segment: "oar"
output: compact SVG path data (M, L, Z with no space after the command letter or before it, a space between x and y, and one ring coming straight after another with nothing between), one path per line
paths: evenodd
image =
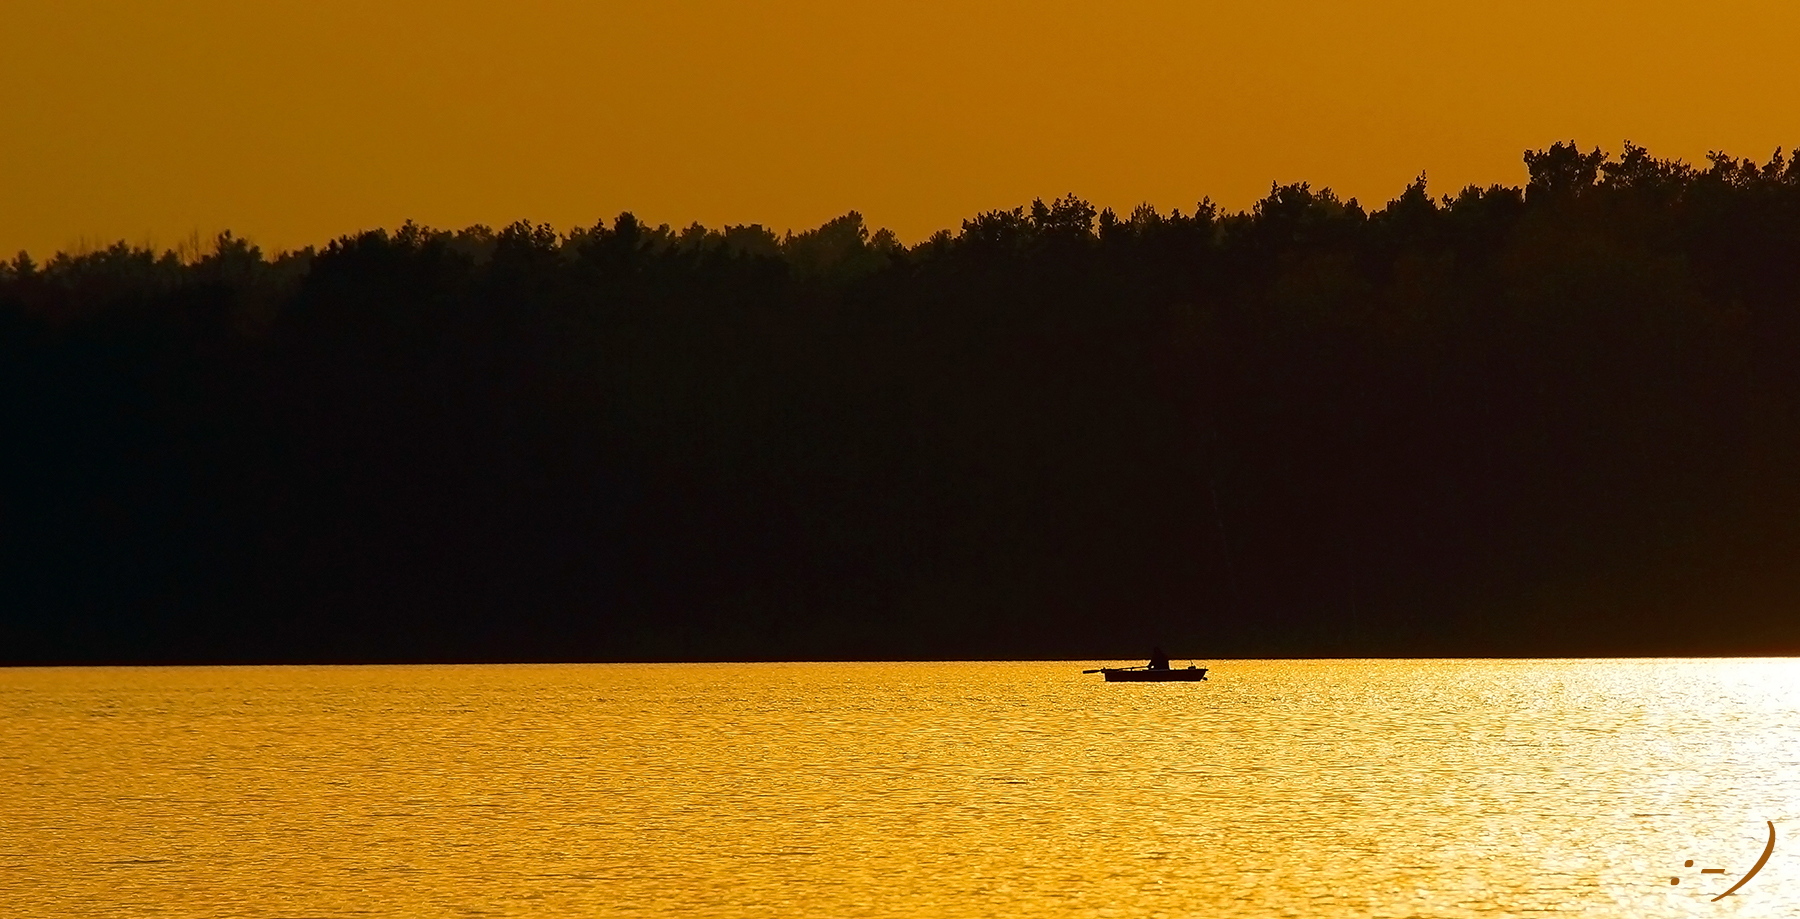
M1099 669L1091 669L1082 671L1083 674L1088 674L1101 673L1105 668Z

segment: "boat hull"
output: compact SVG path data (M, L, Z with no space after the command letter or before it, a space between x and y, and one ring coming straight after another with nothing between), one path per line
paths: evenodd
M1101 671L1107 682L1190 682L1206 680L1207 668L1196 668L1161 670L1104 668Z

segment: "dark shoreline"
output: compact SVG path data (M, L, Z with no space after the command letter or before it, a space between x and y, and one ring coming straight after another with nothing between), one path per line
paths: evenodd
M274 259L230 236L197 262L127 247L0 264L0 414L12 444L0 464L0 660L10 662L746 660L1134 657L1156 642L1233 658L1765 656L1800 652L1800 166L1719 157L1697 169L1630 147L1618 159L1561 144L1527 155L1530 183L1432 197L1422 179L1379 210L1303 185L1277 187L1248 213L1100 213L1073 196L979 216L911 248L851 215L785 239L758 227L654 229L628 216L563 235L541 226L373 232Z

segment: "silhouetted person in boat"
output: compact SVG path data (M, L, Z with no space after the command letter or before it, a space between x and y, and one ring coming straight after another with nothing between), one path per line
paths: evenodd
M1148 663L1147 667L1151 670L1167 670L1171 669L1169 660L1167 655L1159 645L1154 648L1152 657Z

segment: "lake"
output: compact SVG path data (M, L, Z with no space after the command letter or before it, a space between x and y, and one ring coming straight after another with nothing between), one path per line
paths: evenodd
M0 917L91 917L1070 916L1796 916L1800 901L1800 660L1209 661L1211 680L1192 684L1109 684L1079 671L1099 662L0 669ZM1732 896L1713 902L1765 853L1771 821L1778 839L1765 865Z

